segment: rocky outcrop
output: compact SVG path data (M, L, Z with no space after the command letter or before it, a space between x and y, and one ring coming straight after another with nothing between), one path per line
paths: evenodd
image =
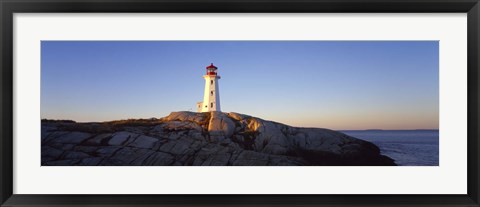
M52 121L42 120L42 165L162 165L204 165L223 166L227 165L258 166L275 165L279 166L294 165L395 165L392 159L380 154L379 148L372 143L357 139L336 131L318 128L299 128L236 113L208 112L204 113L182 112L172 112L169 116L159 119L126 120L98 123L77 123L70 121Z

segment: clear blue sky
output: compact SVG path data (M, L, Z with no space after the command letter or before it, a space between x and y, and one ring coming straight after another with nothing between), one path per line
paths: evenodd
M221 78L219 85L222 111L242 113L295 126L341 129L401 129L438 128L439 96L439 47L437 41L42 41L41 54L41 117L52 119L70 119L82 122L138 118L163 117L173 111L196 110L195 104L203 98L205 67L211 63L217 66Z

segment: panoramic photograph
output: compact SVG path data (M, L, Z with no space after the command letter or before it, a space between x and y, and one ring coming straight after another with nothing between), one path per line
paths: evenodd
M41 41L41 48L41 166L439 166L439 41L283 41Z

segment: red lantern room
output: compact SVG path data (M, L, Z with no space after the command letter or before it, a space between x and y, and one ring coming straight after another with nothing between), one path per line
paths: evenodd
M211 63L211 65L206 67L206 74L209 75L217 75L216 71L217 69L217 67L212 64L214 63Z

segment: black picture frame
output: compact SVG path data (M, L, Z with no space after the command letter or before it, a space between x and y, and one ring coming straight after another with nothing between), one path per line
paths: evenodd
M1 206L277 206L393 206L480 206L479 197L479 129L478 125L479 103L479 20L480 6L478 0L338 0L205 0L90 0L86 1L50 0L0 0L1 20L1 48L0 52L1 74L0 106L1 121L0 132L1 136L0 145L0 200ZM311 195L85 195L29 195L13 194L13 151L12 147L13 139L13 110L14 106L13 97L13 13L115 13L117 12L133 12L146 13L161 12L170 13L209 12L256 13L260 12L273 13L305 13L309 12L352 13L467 13L468 37L468 169L468 193L464 195Z

